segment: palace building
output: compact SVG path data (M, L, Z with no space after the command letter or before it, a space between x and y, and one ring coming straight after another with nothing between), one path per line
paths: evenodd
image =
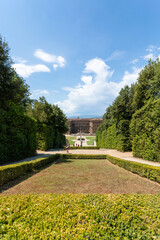
M91 135L95 135L98 127L102 122L102 118L88 118L82 119L84 118L80 119L79 117L76 119L68 119L68 123L69 129L68 134L70 134L85 133Z

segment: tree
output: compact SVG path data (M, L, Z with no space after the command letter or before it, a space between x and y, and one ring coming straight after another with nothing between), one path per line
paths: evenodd
M133 101L133 105L135 108L137 110L141 108L146 104L149 99L154 99L152 100L159 99L160 97L160 63L158 58L156 61L152 61L150 60L149 62L140 73L139 76L138 81L135 87L135 93Z
M68 122L66 117L62 110L56 105L53 105L53 112L55 116L55 124L58 130L62 133L66 133L68 129Z
M30 95L29 91L29 87L22 78L18 76L18 75L12 67L11 68L12 62L11 58L9 55L9 51L8 44L4 41L3 40L1 36L0 37L0 108L7 109L11 104L15 104L21 106L26 106L26 104L29 100L29 95Z
M61 133L65 133L68 129L67 123L67 119L63 112L58 106L50 104L46 101L45 97L40 97L39 100L34 100L33 103L29 103L27 107L27 114L30 118L31 117L38 121L36 122L42 123L46 123L44 124L52 126L55 128Z

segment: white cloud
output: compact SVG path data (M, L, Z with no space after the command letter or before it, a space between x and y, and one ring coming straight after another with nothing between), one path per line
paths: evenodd
M129 63L134 64L136 64L138 61L138 59L134 59Z
M42 49L37 49L34 54L34 56L48 63L53 63L53 67L55 70L59 67L64 67L66 63L65 59L61 56L58 56L44 52Z
M84 73L90 75L84 75L81 77L81 81L78 85L73 88L66 87L65 90L69 91L67 99L62 102L57 102L57 104L63 109L66 114L70 115L74 113L75 114L79 113L80 114L86 112L94 114L94 113L98 114L102 114L107 106L113 101L118 94L122 87L126 85L131 85L131 83L135 82L138 77L138 74L141 69L136 68L134 67L131 72L126 71L123 77L121 82L117 83L118 82L109 81L113 74L113 72L110 68L102 59L98 58L94 58L87 62L85 65Z
M120 59L124 54L126 52L117 50L113 52L109 58L107 58L107 61Z
M152 53L150 53L144 56L144 60L151 60L149 59L154 60L156 59L156 58L154 54Z
M15 63L17 64L13 64L12 66L20 76L27 78L28 77L33 73L38 72L50 72L50 69L46 66L41 64L35 65L27 65L23 63Z
M155 50L156 46L152 45L151 45L145 50L149 52L153 52Z
M23 63L27 63L27 61L23 59L22 58L17 56L18 57L12 57L13 61L16 62Z
M42 90L36 89L38 90L33 90L32 93L31 98L44 95L49 95L49 91L47 90Z

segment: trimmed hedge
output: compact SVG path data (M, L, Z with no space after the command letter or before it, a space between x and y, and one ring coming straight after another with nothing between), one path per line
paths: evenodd
M138 239L144 240L159 239L160 233L159 223L160 209L160 196L158 195L128 194L75 194L34 194L30 195L22 195L0 196L0 220L1 224L0 231L0 239L19 239L23 240L30 239L41 239L45 240L54 239L58 240L63 239L69 240L100 239L114 240L127 239Z
M41 150L45 150L53 148L55 139L55 132L52 126L47 126L46 124L38 123L37 124L37 134L36 132L37 138L37 149Z
M59 158L59 155L55 154L57 155L53 155L46 158L40 158L36 160L28 161L30 162L25 162L9 165L4 166L0 167L0 186L1 186L5 183L9 182L9 181L17 179L17 178L26 174L30 172L34 172L34 171L39 169L50 163L54 162L55 160Z
M73 147L69 147L69 149L93 149L91 150L96 149L101 149L99 147L93 146L94 147L90 146L83 146L85 147L81 146L83 147L79 146L80 147L76 146L71 146Z
M126 160L125 160L110 156L111 155L106 155L107 160L108 160L112 163L124 168L127 170L137 174L143 177L145 177L156 182L160 183L160 167L153 166L145 164L143 164Z
M116 149L122 152L131 150L131 145L129 127L130 121L128 120L122 120L117 124L118 125L114 124L101 132L97 132L97 146L101 148L112 149Z
M110 161L112 163L124 168L125 169L132 172L137 174L143 177L145 177L153 181L160 183L160 167L153 166L145 164L134 162L122 159L117 158L109 155L96 155L78 154L59 154L59 157L65 159L106 159Z
M0 163L4 163L16 161L20 159L21 159L35 155L36 151L36 122L32 119L27 116L23 115L21 111L17 108L15 106L11 106L8 112L1 109L0 110Z
M160 99L152 101L148 101L146 105L139 110L133 115L131 123L130 128L132 139L132 145L133 155L137 157L139 157L152 161L156 161L160 162Z
M40 150L45 150L43 151L50 149L63 147L66 141L65 138L66 137L62 134L57 130L56 130L51 126L44 124L40 123L37 123L37 134L36 132L37 140L37 148Z
M115 164L141 176L157 182L160 183L160 167L156 167L144 164L129 161L110 156L111 155L97 155L77 154L57 154L44 158L42 158L28 162L24 162L0 167L0 186L12 180L14 180L21 176L26 174L27 173L32 172L43 167L48 164L51 163L60 158L65 159L106 159Z
M58 154L60 158L65 159L106 159L106 156L104 155L96 155L82 154Z

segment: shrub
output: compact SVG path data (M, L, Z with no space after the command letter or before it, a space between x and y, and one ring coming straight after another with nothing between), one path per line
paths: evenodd
M107 160L108 160L114 164L115 164L126 169L143 177L145 177L156 182L160 183L160 167L150 166L152 165L143 164L126 160L117 158L115 157L109 156L111 155L106 155Z
M71 146L73 147L69 147L69 149L93 149L91 150L95 149L99 149L99 147L93 146L94 147L90 146L81 146L83 147L79 146L80 147L76 146Z
M35 155L36 149L36 122L32 119L24 115L23 114L19 109L14 106L13 106L8 110L10 111L5 111L1 109L0 110L0 163L15 161L16 161L23 158L28 157Z
M41 150L46 150L50 149L63 147L65 143L65 136L57 130L56 130L51 126L45 124L39 123L37 123L37 141L38 149Z
M60 158L67 159L106 159L106 156L104 155L96 155L82 154L59 154Z
M0 167L0 186L12 180L14 180L21 176L22 176L30 172L32 172L41 168L48 164L53 162L60 157L56 154L46 158L39 158L39 159L28 162L24 162L10 165L8 165Z
M132 142L133 148L132 146L133 154L134 156L139 157L152 161L156 161L160 162L160 99L152 101L148 101L146 105L136 112L133 116L130 127Z
M160 235L159 223L160 209L160 195L144 195L132 194L128 195L120 194L59 194L49 194L35 195L1 196L0 199L0 215L1 223L0 238L3 239L65 239L106 239L110 240L117 239L158 239Z

